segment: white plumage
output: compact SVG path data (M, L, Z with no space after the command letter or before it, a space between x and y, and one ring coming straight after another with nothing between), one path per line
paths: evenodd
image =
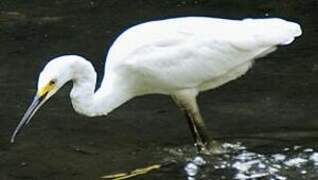
M185 17L164 20L147 22L133 27L127 30L118 37L108 52L105 68L105 75L101 87L94 93L96 81L96 74L91 64L82 57L74 55L61 56L50 61L40 75L38 86L38 96L44 97L39 106L43 103L68 81L72 80L74 84L71 94L72 103L75 110L80 113L90 116L105 115L130 99L137 96L156 93L170 95L188 116L190 127L199 150L203 150L206 143L204 123L196 103L196 97L199 92L215 88L241 76L252 66L254 59L261 57L275 50L277 46L290 44L296 37L301 35L301 27L296 23L276 18L260 19L230 20L205 17ZM13 136L12 141L22 126L28 122L36 110L24 116ZM46 90L50 82L54 82L52 87Z
M103 84L108 84L105 82L111 78L112 74L118 74L120 69L132 76L137 76L138 81L142 81L145 92L140 91L139 94L150 93L156 93L171 94L178 89L194 88L199 91L213 88L239 76L245 72L251 64L253 59L263 56L275 49L277 45L284 45L291 42L302 33L298 24L279 19L259 19L255 20L251 19L240 21L198 17L189 17L187 18L179 18L145 23L131 28L122 34L114 43L109 52L105 69L106 77Z

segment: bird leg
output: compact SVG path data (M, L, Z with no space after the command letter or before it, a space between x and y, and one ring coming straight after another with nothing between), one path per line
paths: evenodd
M207 147L210 141L209 142L209 137L207 133L207 129L205 124L201 116L200 112L189 112L189 111L185 114L190 126L191 126L194 128L196 135L197 133L197 138L195 144L199 152L202 152L207 150ZM191 125L190 123L191 121Z
M195 142L195 146L198 152L199 153L210 154L208 151L209 141L210 143L209 139L206 126L203 119L201 115L196 101L196 97L194 96L188 96L189 94L186 95L186 96L178 94L173 96L172 97L175 102L179 107L181 110L185 115L194 140Z
M201 153L207 151L207 148L209 144L209 138L207 133L207 129L205 124L201 116L200 112L192 113L194 112L184 111L184 113L188 122L190 128L192 133L193 138L195 141L195 145L199 153Z

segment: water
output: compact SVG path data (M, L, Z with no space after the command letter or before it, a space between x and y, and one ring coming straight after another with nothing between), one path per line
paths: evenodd
M1 0L0 5L0 135L0 179L8 180L25 179L84 179L96 179L107 174L129 170L157 163L175 161L176 163L135 179L252 179L317 179L317 149L318 129L318 98L317 27L317 4L315 0L276 1L197 0L167 1L145 0L107 0L59 0L45 1ZM13 145L9 143L10 136L34 95L38 73L50 58L63 54L80 54L91 60L99 74L103 73L104 59L107 50L117 35L128 27L145 21L185 15L203 15L238 19L248 17L269 17L276 16L299 22L305 33L290 46L282 48L257 62L253 68L243 77L215 90L203 94L199 97L200 105L211 135L222 143L227 145L228 153L209 157L202 157L207 164L199 165L192 162L192 167L186 166L197 156L193 150L190 132L182 115L168 97L157 95L137 98L107 116L88 119L75 113L72 109L68 96L71 86L67 85L32 119L30 128L25 129ZM190 177L185 170L195 168L197 172ZM99 81L103 78L100 74Z
M200 179L236 179L240 180L255 179L277 180L296 179L316 179L318 176L317 166L318 168L318 152L315 148L311 148L304 146L297 145L289 146L288 145L279 147L272 144L271 149L264 152L264 148L254 149L249 149L238 142L234 143L236 144L226 143L222 145L226 152L227 153L211 156L203 156L197 155L187 147L176 148L172 149L166 149L168 156L166 154L166 162L177 162L176 167L181 168L183 167L183 171L180 170L179 174L183 174L183 179L193 180ZM149 179L157 177L155 172Z
M230 145L232 144L226 144L228 151L226 154L215 157L203 168L201 174L199 169L202 164L195 163L198 157L186 165L185 172L191 179L200 179L205 178L217 171L231 171L232 174L225 173L219 178L224 179L257 179L259 178L275 180L298 179L311 179L317 178L318 154L314 149L306 148L299 146L287 147L278 151L277 153L273 154L269 153L265 154L250 151L245 147L238 144Z

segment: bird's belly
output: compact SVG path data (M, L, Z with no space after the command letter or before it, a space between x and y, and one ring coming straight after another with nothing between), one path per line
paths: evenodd
M220 76L213 78L201 83L198 88L198 91L204 91L216 88L220 86L238 78L245 74L252 65L254 61L252 60L253 61L248 61L243 64L242 64L231 69L224 74Z
M157 76L152 76L150 75L137 78L138 80L143 79L143 81L136 81L135 87L138 87L136 95L155 94L164 94L168 95L173 93L182 89L197 89L197 91L204 91L208 90L213 89L224 84L241 76L246 73L253 63L253 60L252 60L244 63L245 64L238 65L230 69L223 74L216 76L210 78L204 81L200 82L183 83L172 77L170 78L170 82Z

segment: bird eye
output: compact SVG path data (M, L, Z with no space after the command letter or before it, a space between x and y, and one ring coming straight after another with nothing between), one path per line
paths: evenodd
M56 83L56 81L55 80L51 80L49 83L49 85L55 85Z

